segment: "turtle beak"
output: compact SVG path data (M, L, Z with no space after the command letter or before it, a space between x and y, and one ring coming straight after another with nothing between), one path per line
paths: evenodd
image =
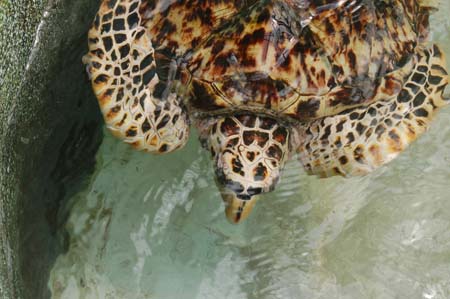
M239 199L237 196L232 193L223 193L222 196L226 206L225 212L228 219L232 224L237 224L241 222L246 219L251 212L259 196L252 196L250 199L246 200Z

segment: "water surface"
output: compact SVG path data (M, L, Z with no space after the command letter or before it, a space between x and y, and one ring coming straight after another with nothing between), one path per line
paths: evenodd
M115 298L155 298L159 299L192 298L268 299L277 298L450 298L450 109L444 109L437 117L429 132L412 145L394 162L365 177L345 179L339 177L324 179L306 175L295 160L290 162L276 191L265 196L258 204L248 220L237 226L228 223L223 213L223 204L214 182L209 154L201 149L194 135L184 150L165 156L154 156L136 152L107 133L97 157L97 170L87 181L83 190L76 190L70 200L71 214L66 226L70 241L68 252L59 257L53 269L49 283L54 299ZM441 43L450 58L450 3L443 0L441 12L432 19L433 39Z

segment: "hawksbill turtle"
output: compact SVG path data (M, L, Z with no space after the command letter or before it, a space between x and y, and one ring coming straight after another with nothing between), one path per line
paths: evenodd
M225 202L227 216L234 224L247 217L259 195L274 190L287 159L295 157L307 172L324 177L335 175L351 176L365 174L390 161L426 130L437 110L447 104L443 92L448 82L444 56L438 46L428 43L429 15L436 7L432 0L140 0L103 0L88 35L89 52L83 58L107 126L114 134L137 149L159 154L171 152L182 147L187 142L191 124L198 129L201 143L212 155L217 182Z

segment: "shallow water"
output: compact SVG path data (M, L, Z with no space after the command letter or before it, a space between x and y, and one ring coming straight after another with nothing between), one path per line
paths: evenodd
M188 298L271 298L450 298L450 146L450 109L445 109L438 115L429 132L392 163L363 178L345 179L341 178L319 179L305 174L295 161L290 162L276 191L265 196L258 204L248 220L236 227L226 221L220 196L214 183L209 154L201 149L194 135L185 149L167 156L153 156L137 152L107 134L97 156L97 170L87 181L83 190L78 190L70 200L71 213L66 228L69 234L70 246L67 253L59 257L53 269L49 283L54 299L97 298ZM441 43L450 57L450 3L444 2L439 15L433 18L433 38Z

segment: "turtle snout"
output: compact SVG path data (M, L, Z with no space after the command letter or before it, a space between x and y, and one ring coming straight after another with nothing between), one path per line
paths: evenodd
M239 153L233 153L229 150L224 153L220 153L216 158L216 177L223 199L227 206L226 211L227 218L233 223L238 223L245 219L250 213L259 195L263 193L272 191L275 187L279 180L281 169L280 167L274 167L270 160L257 163L247 163Z
M237 224L241 222L247 218L252 210L259 196L251 196L245 199L241 199L232 193L222 193L222 197L224 201L226 206L225 211L227 218L232 224Z

